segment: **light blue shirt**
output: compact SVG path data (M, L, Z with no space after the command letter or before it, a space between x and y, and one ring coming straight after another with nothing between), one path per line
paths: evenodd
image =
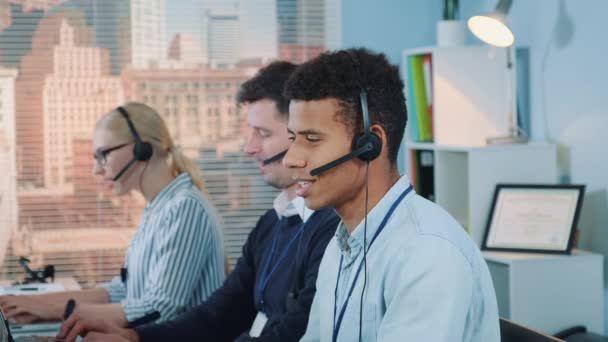
M420 341L445 342L464 341L487 342L500 341L499 321L496 298L491 278L486 264L478 248L459 224L442 208L411 191L402 200L368 251L367 256L367 276L362 305L362 341ZM334 238L330 241L320 265L317 281L317 290L312 306L307 331L301 341L313 341L332 342L335 303L337 302L336 321L363 257L364 222L359 223L350 237L342 221ZM349 342L358 341L359 332L361 295L364 279L364 269L362 269L346 308L337 341ZM406 176L402 176L367 216L367 245L394 202L411 185ZM343 256L342 267L339 271L341 257ZM337 299L334 294L337 288Z
M201 303L222 284L225 277L223 245L219 220L213 206L194 185L188 173L183 173L166 187L146 206L138 228L127 250L125 264L128 270L128 277L125 285L118 276L109 283L99 285L108 291L112 303L121 303L128 322L132 321L152 311L158 310L161 314L160 321L171 319Z

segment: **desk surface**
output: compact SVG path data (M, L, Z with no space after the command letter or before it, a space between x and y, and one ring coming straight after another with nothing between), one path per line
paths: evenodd
M13 337L36 336L56 336L61 326L60 322L55 323L42 323L26 325L11 325L11 330ZM67 291L71 291L80 290L81 288L77 281L72 277L64 277L62 278L56 278L55 283L63 285L64 289ZM10 287L14 281L11 280L0 280L0 287Z
M598 257L602 255L595 253L578 249L573 249L571 254L528 253L516 252L488 251L482 251L482 254L486 261L490 261L508 264L518 261L531 260L543 260L566 259L574 257Z
M63 285L64 289L67 291L73 291L80 290L81 288L77 281L72 277L64 277L60 278L56 278L54 282ZM15 280L0 280L0 287L10 287L14 281Z

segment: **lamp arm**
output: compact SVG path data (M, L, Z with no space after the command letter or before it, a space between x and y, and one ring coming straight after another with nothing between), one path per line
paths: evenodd
M496 6L496 8L495 10L500 13L502 13L506 15L509 11L512 4L512 0L499 0L499 1Z

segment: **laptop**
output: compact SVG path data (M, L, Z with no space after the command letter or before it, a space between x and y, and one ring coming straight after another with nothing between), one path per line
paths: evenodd
M35 335L28 336L12 337L11 329L1 309L0 311L0 342L43 342L62 341L57 339L53 336L33 336ZM58 331L58 324L54 322L54 330L51 331L48 330L44 330L45 335L46 334ZM28 333L43 333L43 330L28 329ZM40 326L50 327L50 324L41 324Z

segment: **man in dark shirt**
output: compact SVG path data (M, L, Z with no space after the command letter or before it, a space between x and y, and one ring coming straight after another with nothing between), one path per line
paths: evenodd
M327 244L334 234L339 220L333 209L310 210L305 207L303 199L295 196L295 184L291 172L281 164L281 159L289 145L287 132L288 104L282 94L283 86L296 66L287 62L275 62L260 70L252 79L243 84L237 96L238 104L244 106L250 131L244 150L256 159L265 179L270 185L283 190L275 200L274 207L263 215L248 237L242 255L222 286L202 304L171 321L132 329L122 329L105 322L84 321L72 316L63 326L60 335L70 341L80 334L87 334L85 341L95 340L112 341L225 341L274 341L279 342L298 341L305 332L311 304L316 290L315 285L319 265Z

